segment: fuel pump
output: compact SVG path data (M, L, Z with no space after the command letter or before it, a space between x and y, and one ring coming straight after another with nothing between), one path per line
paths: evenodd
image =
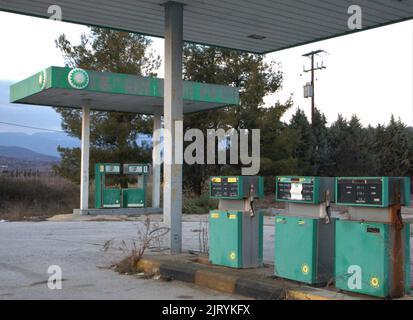
M276 201L286 202L286 213L275 217L275 239L274 274L279 277L311 284L323 284L334 278L334 235L336 219L330 216L330 203L334 198L334 178L324 177L278 176L276 180Z
M146 207L146 199L147 177L149 173L149 164L123 164L123 174L127 176L128 187L122 189L120 181L121 165L117 163L97 163L95 166L95 208L133 208Z
M120 172L120 164L114 163L97 163L95 166L95 208L121 208L121 191L119 178Z
M149 173L149 164L123 164L123 174L128 176L128 188L122 189L123 207L127 208L146 207L146 196L147 180L147 176Z
M210 178L210 198L219 199L218 209L210 211L209 222L209 258L212 264L221 265L236 268L249 268L262 266L263 256L263 212L255 208L254 200L264 196L263 178L256 176L220 176Z
M411 219L402 219L401 207L410 205L410 182L408 177L337 177L336 182L336 204L348 207L347 218L338 220L336 227L335 274L336 287L343 290L380 297L393 298L400 297L410 292L410 225Z

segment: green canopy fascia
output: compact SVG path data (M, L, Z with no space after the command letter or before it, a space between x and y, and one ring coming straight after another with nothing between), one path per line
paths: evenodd
M52 66L25 79L12 85L10 89L10 102L15 103L58 107L77 108L88 106L93 110L127 112L146 114L163 114L163 108L164 80L156 77L145 77L133 75L68 68ZM209 84L189 81L183 81L183 113L190 113L204 111L239 104L239 95L238 88L222 85Z

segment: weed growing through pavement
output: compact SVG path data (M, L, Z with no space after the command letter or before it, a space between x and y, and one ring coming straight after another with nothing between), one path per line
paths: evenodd
M137 267L138 262L140 261L146 250L150 248L154 245L159 246L163 242L163 238L169 233L169 228L165 227L161 227L158 223L151 223L150 217L146 215L143 225L138 225L137 236L126 240L125 239L118 241L115 239L108 240L104 245L104 251L107 252L111 250L121 251L125 256L113 266L116 271L122 274L135 274L141 271Z

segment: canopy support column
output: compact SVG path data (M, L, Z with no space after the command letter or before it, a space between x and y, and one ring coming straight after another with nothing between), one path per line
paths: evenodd
M88 210L89 186L89 159L90 137L90 108L83 106L82 109L82 124L81 147L81 173L80 196L80 210Z
M183 119L183 91L182 68L183 38L183 5L179 3L170 1L164 4L165 12L165 57L164 62L165 68L164 95L164 183L163 202L164 222L170 229L170 246L171 254L180 253L182 248L182 227L181 223L182 211L182 162L177 156L182 158L182 147L180 148L183 142L175 138L182 136L182 132L176 129L176 123L180 128L179 124ZM177 140L178 145L174 144Z
M161 127L161 115L155 114L153 120L153 126L152 147L153 145L152 154L152 208L160 208L160 188L161 158L161 150L160 146L161 140L160 142L161 134L160 135Z

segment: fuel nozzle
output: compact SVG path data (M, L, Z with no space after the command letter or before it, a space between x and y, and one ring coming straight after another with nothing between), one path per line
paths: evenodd
M331 214L330 197L330 190L326 190L325 195L325 203L326 207L325 208L326 212L325 223L328 224L331 222Z
M254 186L255 185L251 184L249 190L249 194L250 210L250 215L251 217L255 216L254 207L253 205L255 197L254 198L255 193Z

